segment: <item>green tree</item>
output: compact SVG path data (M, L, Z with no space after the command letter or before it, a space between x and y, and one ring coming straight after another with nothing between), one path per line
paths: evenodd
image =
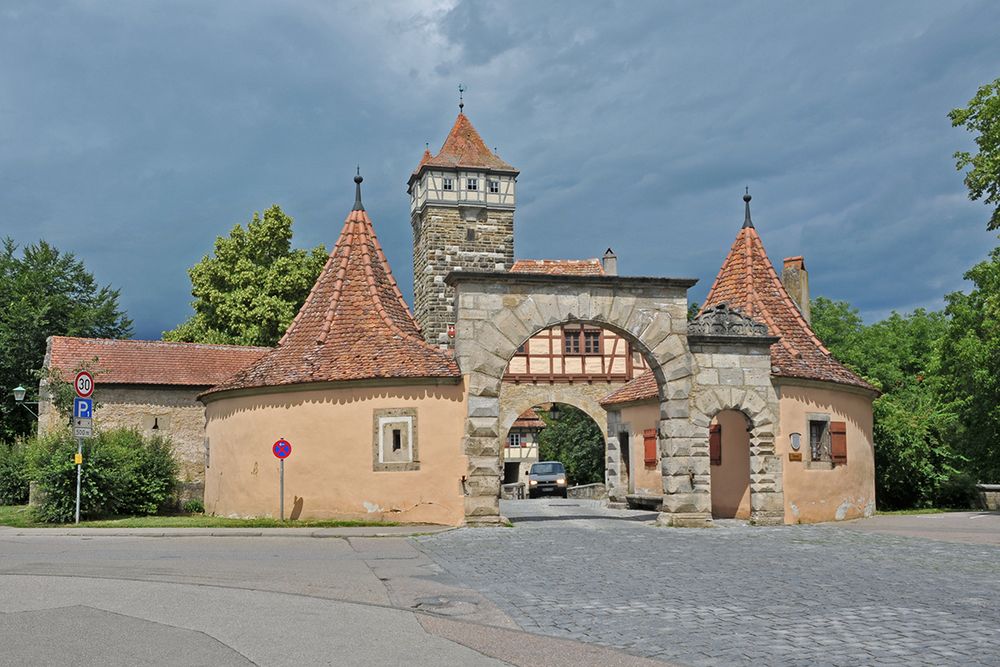
M942 345L941 356L942 380L946 396L955 403L959 418L958 440L961 452L969 459L969 470L983 482L1000 481L1000 247L991 252L989 259L974 266L964 276L976 286L967 294L958 292L947 295L946 313L951 317Z
M213 256L207 255L189 271L192 287L194 315L176 328L163 334L164 340L272 346L277 343L303 303L328 258L323 244L308 251L291 248L293 219L274 204L261 217L257 211L245 228L237 223L227 237L216 237Z
M19 384L30 386L39 375L43 363L47 337L57 335L115 338L128 337L132 332L132 323L119 308L119 291L106 286L99 286L93 276L73 254L61 252L44 241L24 247L19 254L17 245L9 238L5 238L0 256L0 348L0 391L4 392L0 405L0 440L30 432L34 419L26 410L15 405L10 398L11 389Z
M605 440L598 425L583 411L573 406L559 404L560 414L558 420L553 420L548 412L541 410L537 411L547 426L539 433L539 460L553 460L562 462L566 468L569 484L588 484L604 481Z
M986 228L1000 230L1000 77L991 83L982 86L964 108L953 109L949 114L953 127L964 126L968 131L977 133L975 140L978 150L975 154L965 151L958 151L954 154L957 169L961 171L969 167L964 179L971 201L983 199L986 204L995 206Z
M864 324L858 311L847 303L820 297L812 301L813 329L835 357L882 391L873 404L877 496L880 507L887 509L927 506L942 502L943 493L962 475L966 460L955 450L954 439L956 416L950 401L941 396L940 363L941 344L949 325L945 314L918 309L909 314L892 313L888 318L871 325Z

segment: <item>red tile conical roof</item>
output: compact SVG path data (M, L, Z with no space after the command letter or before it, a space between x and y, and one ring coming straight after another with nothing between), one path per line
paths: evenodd
M873 387L834 359L813 331L785 289L766 253L758 232L750 221L749 210L749 195L746 195L747 209L745 222L719 272L702 307L702 311L725 302L752 318L767 325L769 335L781 337L771 348L772 373L777 376L820 380L857 386L874 391Z
M464 113L460 112L439 153L433 157L427 149L413 174L417 176L424 167L458 168L463 167L512 172L516 174L517 170L489 149Z
M228 390L320 382L387 378L460 378L460 372L452 354L424 343L418 327L395 282L368 215L361 204L359 196L327 261L305 302L279 343L258 361L208 393Z

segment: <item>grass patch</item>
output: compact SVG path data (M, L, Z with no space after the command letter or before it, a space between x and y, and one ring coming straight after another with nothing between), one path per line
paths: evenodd
M268 518L248 519L236 519L192 514L185 515L125 517L96 520L81 521L78 527L95 528L319 528L342 527L384 527L402 525L395 522L348 520L289 520L283 521ZM46 528L77 527L74 523L60 524L36 522L28 505L20 506L0 506L0 525L25 528Z
M925 508L921 509L884 510L876 511L876 515L912 515L933 514L937 514L955 512L974 511L968 508L963 509L959 508Z

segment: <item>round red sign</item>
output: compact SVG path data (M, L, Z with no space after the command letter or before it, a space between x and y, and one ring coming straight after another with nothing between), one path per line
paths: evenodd
M291 444L283 438L275 442L272 448L273 454L279 459L285 459L291 454Z
M77 395L83 398L87 398L91 396L94 390L94 381L92 375L86 371L79 371L75 378L74 385Z

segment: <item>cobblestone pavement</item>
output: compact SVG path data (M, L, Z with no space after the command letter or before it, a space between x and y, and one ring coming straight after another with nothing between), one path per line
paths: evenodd
M515 520L515 528L471 528L416 539L422 549L464 583L486 594L526 630L621 648L632 653L690 665L747 664L764 665L1000 665L1000 548L990 545L958 544L849 530L833 525L764 528L726 522L706 530L657 528L644 521L654 515L619 515L586 500L505 501L502 512Z

